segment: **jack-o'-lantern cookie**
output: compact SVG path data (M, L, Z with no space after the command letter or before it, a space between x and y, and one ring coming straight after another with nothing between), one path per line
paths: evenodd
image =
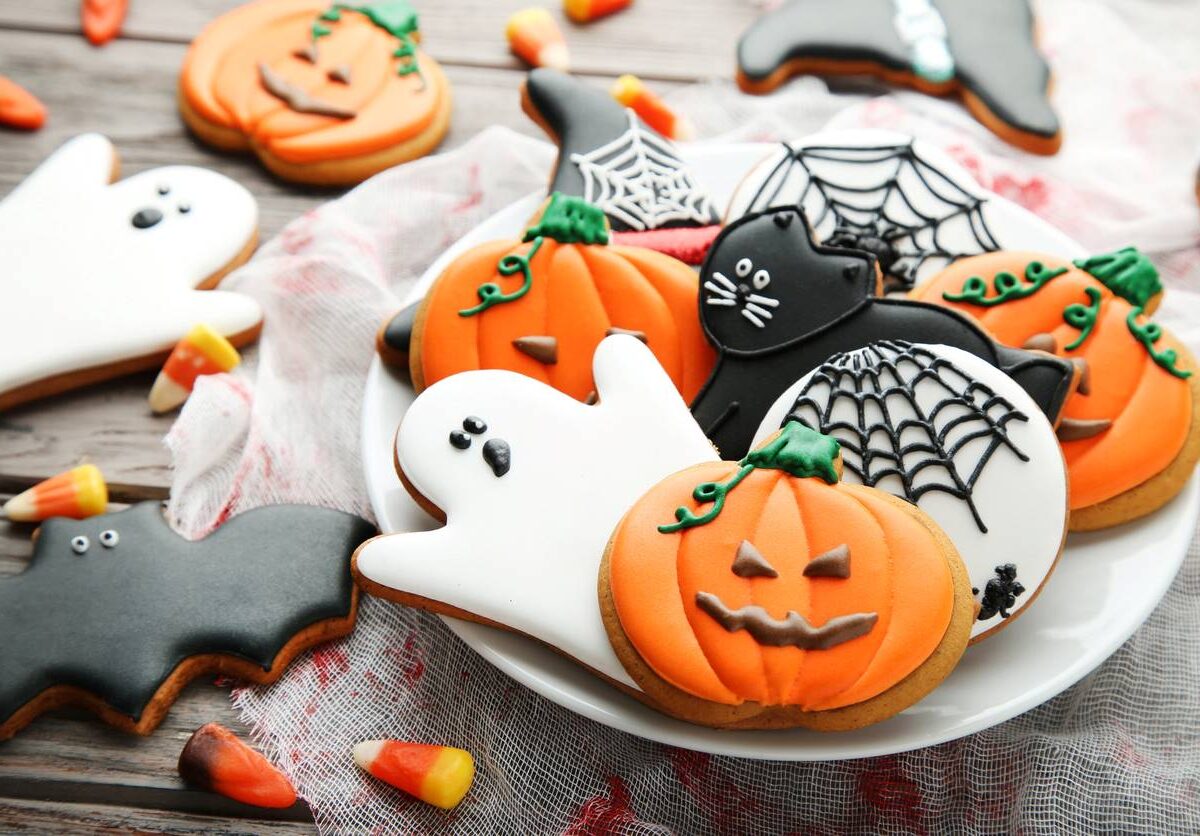
M1200 412L1196 407L1200 391L1194 358L1178 339L1144 315L1155 308L1162 292L1155 267L1133 248L1072 262L1026 252L1001 252L960 260L914 290L914 297L971 315L1002 343L1054 353L1075 363L1082 372L1078 389L1067 401L1058 433L1069 471L1072 530L1099 529L1146 515L1170 500L1189 478L1200 455Z
M676 473L649 490L621 520L610 541L600 575L601 611L617 656L654 706L673 716L709 726L739 728L811 727L822 730L852 729L883 720L920 700L950 673L966 647L975 613L966 571L949 538L918 508L877 489L839 482L839 443L793 420L741 461L707 462Z
M695 394L711 369L713 352L704 339L696 313L697 285L695 271L674 258L640 247L609 246L609 229L601 210L581 200L556 194L519 240L503 240L482 244L458 256L435 282L416 312L407 353L414 387L419 391L455 373L477 369L509 369L540 380L577 399L586 400L595 393L591 364L595 348L608 334L625 333L638 337L648 345L686 399ZM381 349L389 349L387 327L380 333Z
M287 180L328 185L356 183L388 167L425 155L438 144L449 126L451 91L440 66L419 47L418 15L407 0L336 4L325 0L260 0L231 11L209 24L191 45L180 76L179 99L184 122L205 142L226 150L253 150L270 170Z

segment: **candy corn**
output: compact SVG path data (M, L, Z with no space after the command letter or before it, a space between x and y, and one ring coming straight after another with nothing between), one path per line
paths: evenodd
M513 53L533 66L554 68L566 72L569 66L569 57L564 37L553 17L545 8L528 8L515 13L509 18L506 28L506 35Z
M231 371L240 361L239 354L229 341L206 325L194 326L175 347L155 381L148 397L150 407L156 413L162 413L174 409L184 402L192 390L197 376Z
M474 764L471 754L461 749L443 746L386 740L374 740L358 743L353 750L353 757L358 766L375 777L428 803L444 809L451 809L459 803L470 788L474 774Z
M6 77L0 76L0 125L26 130L37 130L44 124L46 117L46 110L43 104L30 93Z
M100 46L115 38L119 33L128 9L128 0L82 0L81 9L81 20L85 36L93 45Z
M9 500L2 509L9 520L25 522L41 521L54 516L60 516L81 519L104 513L107 507L108 497L107 485L101 472L95 465L85 464L41 482Z
M631 5L634 0L563 0L564 12L569 18L578 23L586 23L619 11Z
M284 808L292 806L296 800L296 793L288 779L265 758L244 743L230 730L216 723L209 723L195 731L182 750L178 764L178 770L182 778L188 783L244 803L261 807Z
M656 94L649 90L641 80L633 75L626 74L617 79L611 91L612 95L620 104L633 110L650 127L667 138L678 140L685 140L694 137L694 131L689 121L684 117L675 114Z

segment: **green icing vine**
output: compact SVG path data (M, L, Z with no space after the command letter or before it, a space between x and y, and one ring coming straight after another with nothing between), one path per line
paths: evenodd
M1136 307L1144 308L1152 298L1162 291L1159 273L1150 260L1133 247L1126 247L1116 251L1073 261L1076 267L1085 271L1103 283L1115 294L1123 298Z
M1063 319L1071 326L1080 330L1079 337L1063 348L1067 351L1074 350L1083 344L1090 335L1094 328L1098 317L1102 298L1101 292L1096 287L1086 287L1085 292L1090 300L1090 304L1074 303L1066 307L1063 312Z
M1136 320L1143 312L1141 307L1134 307L1127 316L1126 323L1129 330L1136 340L1142 343L1155 363L1174 376L1185 380L1192 375L1191 371L1179 369L1176 364L1178 359L1177 354L1172 348L1161 351L1155 349L1154 344L1162 337L1162 327L1156 323L1148 321L1143 325L1139 325Z
M1051 280L1067 272L1066 268L1051 269L1046 267L1040 262L1035 261L1026 265L1023 281L1012 273L1006 271L997 273L993 279L991 288L997 295L988 298L989 287L986 280L980 276L971 276L964 283L960 293L943 292L943 298L948 301L956 301L986 307L990 307L1029 296L1035 293Z
M831 485L839 481L835 465L840 448L836 440L813 430L795 418L786 421L778 436L768 443L752 451L738 463L739 470L725 482L704 482L693 490L693 499L702 504L711 503L712 507L704 514L698 515L689 509L681 506L675 510L676 523L659 525L658 531L667 534L706 524L716 518L723 509L728 493L756 469L771 469L784 471L796 478L820 478Z
M355 12L363 15L375 25L399 40L401 45L393 52L393 57L401 59L397 71L398 75L405 76L415 73L422 78L416 57L415 46L412 36L419 31L417 13L407 0L379 0L379 2L358 4L344 3L335 3L318 17L311 27L311 35L314 41L330 34L332 30L324 23L339 22L343 11Z
M498 304L512 302L524 296L532 286L532 275L530 263L540 247L544 239L540 237L535 237L529 251L523 254L511 253L500 259L496 270L503 276L510 276L520 271L523 276L523 283L519 288L507 294L503 293L499 285L493 282L483 283L477 290L480 302L473 307L459 310L459 316L468 317L480 313Z

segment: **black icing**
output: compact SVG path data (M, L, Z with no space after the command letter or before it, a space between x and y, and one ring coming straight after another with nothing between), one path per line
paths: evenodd
M955 78L1002 121L1024 133L1051 138L1059 132L1059 122L1048 100L1050 69L1034 43L1034 17L1026 0L933 0L946 26L948 47L955 64ZM910 48L898 36L894 22L897 12L894 0L791 0L779 8L762 16L743 35L736 50L740 72L751 81L764 81L788 61L819 61L872 64L896 72L911 73Z
M701 270L700 314L706 336L718 351L718 359L709 379L691 406L694 415L727 460L743 457L764 414L788 387L830 357L883 339L950 345L969 352L1006 371L1023 387L1054 424L1072 387L1074 371L1069 360L996 345L974 321L946 308L905 299L876 298L877 274L874 258L863 252L816 245L803 215L790 207L746 215L724 229L714 243ZM756 271L765 270L772 279L761 294L776 302L760 328L743 314L744 304L711 304L713 298L725 298L709 289L718 272L733 281L739 260L750 258Z
M154 226L163 220L163 214L159 209L152 207L147 207L138 211L132 216L131 221L132 226L139 229L146 229Z
M382 342L406 363L416 314L420 301L404 308L391 317L382 330Z
M1009 618L1011 614L1009 610L1015 606L1016 598L1026 591L1022 583L1016 580L1017 568L1015 564L1009 563L995 567L995 576L987 581L980 604L981 608L976 620L983 621L988 620L998 615L1003 619ZM971 592L977 596L980 590L974 587Z
M488 440L484 445L482 453L484 459L496 477L503 477L511 468L511 450L509 444L503 439L494 438Z
M461 450L466 450L471 446L472 440L471 436L462 430L455 429L449 435L449 442L452 447Z
M348 617L353 601L349 559L355 547L373 534L375 528L359 517L319 507L284 505L255 509L232 519L202 541L188 542L169 529L158 502L143 502L124 511L77 521L57 517L43 523L28 570L0 584L0 725L45 690L58 685L75 686L95 695L136 722L160 685L185 658L199 654L224 654L251 661L267 672L276 656L292 637L323 620ZM110 550L97 547L103 531L117 531L120 543ZM92 548L80 556L71 549L76 537L88 537Z
M484 420L476 416L467 416L462 423L463 429L472 434L481 434L487 431L487 425Z

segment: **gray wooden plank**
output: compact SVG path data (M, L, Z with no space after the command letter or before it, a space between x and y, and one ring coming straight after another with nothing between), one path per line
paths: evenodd
M317 832L312 823L247 819L226 819L188 813L129 807L100 803L72 803L36 801L1 800L0 805L0 831L7 833L31 833L68 832L78 834L144 833L195 834L219 834L223 836L235 834L308 834Z

